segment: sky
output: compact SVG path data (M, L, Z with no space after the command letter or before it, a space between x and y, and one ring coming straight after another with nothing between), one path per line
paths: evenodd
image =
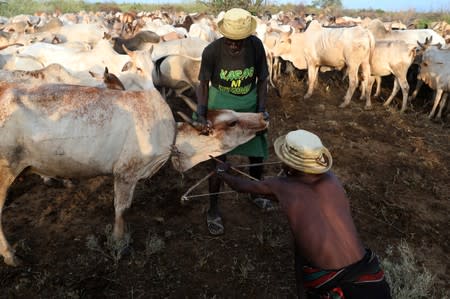
M450 0L375 0L341 0L344 8L351 9L381 9L385 11L404 11L412 9L418 12L428 12L435 11L440 12L444 11L450 13ZM104 2L127 3L142 3L161 4L172 3L193 2L196 0L114 0L110 1L106 0L88 0L88 2ZM310 4L312 1L304 0L269 0L269 2L281 4L286 3L297 3Z

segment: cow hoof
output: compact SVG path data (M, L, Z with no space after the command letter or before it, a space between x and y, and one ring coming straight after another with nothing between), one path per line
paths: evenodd
M372 106L367 106L367 104L364 108L364 110L372 110Z
M4 261L7 265L15 267L22 265L22 261L18 258L13 255L12 255L8 257L4 257Z
M348 106L350 104L346 103L343 103L339 105L339 108L344 108Z
M311 94L305 94L304 97L304 99L308 99L313 95Z

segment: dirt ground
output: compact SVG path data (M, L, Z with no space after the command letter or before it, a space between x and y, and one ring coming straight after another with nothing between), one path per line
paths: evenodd
M207 164L202 163L181 176L168 162L155 176L138 184L132 205L126 214L131 238L128 254L118 260L108 241L114 219L112 178L102 177L78 182L71 188L44 185L39 177L32 175L19 177L10 190L3 215L3 225L6 235L26 264L15 269L0 262L0 298L295 298L292 240L285 217L279 210L265 213L252 204L244 194L230 193L223 195L221 202L226 234L220 237L209 236L205 223L205 214L208 204L207 197L192 198L185 204L181 204L180 196L208 173ZM389 96L392 80L383 82L382 98L373 102L374 110L363 110L364 103L356 93L349 108L338 109L347 87L338 74L320 74L320 80L312 98L304 100L306 81L299 76L284 75L280 83L281 98L271 88L267 107L271 117L269 141L293 129L302 128L317 133L333 155L335 172L342 181L349 196L356 225L365 244L384 257L389 246L395 246L403 239L413 248L417 261L436 276L439 298L448 296L450 288L448 284L449 271L450 159L450 146L448 117L437 123L426 119L431 104L424 105L423 98L430 95L422 92L404 115L398 114L400 94L391 108L384 108L381 101ZM265 169L265 176L277 176L280 164L270 164ZM178 99L169 99L174 109L182 109L183 104ZM207 193L207 183L194 190L194 195ZM230 159L235 165L246 164L246 159L236 157ZM271 147L269 162L277 162L276 157Z

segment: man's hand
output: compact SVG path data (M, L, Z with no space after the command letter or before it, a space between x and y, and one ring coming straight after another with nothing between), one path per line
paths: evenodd
M200 130L202 135L209 135L210 131L211 133L212 126L210 122L208 122L206 117L207 109L206 105L199 105L198 104L196 113L197 115L197 121L201 126Z
M263 118L265 121L269 121L269 113L266 111L264 111L263 114Z

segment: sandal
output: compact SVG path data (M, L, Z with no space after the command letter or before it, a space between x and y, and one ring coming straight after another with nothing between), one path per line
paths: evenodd
M266 198L261 197L257 197L252 199L253 203L259 207L259 208L264 210L267 211L271 211L275 209L275 208L273 205L272 201Z
M207 226L209 231L211 235L220 235L224 234L224 228L221 216L218 216L214 218L208 215L207 213Z

